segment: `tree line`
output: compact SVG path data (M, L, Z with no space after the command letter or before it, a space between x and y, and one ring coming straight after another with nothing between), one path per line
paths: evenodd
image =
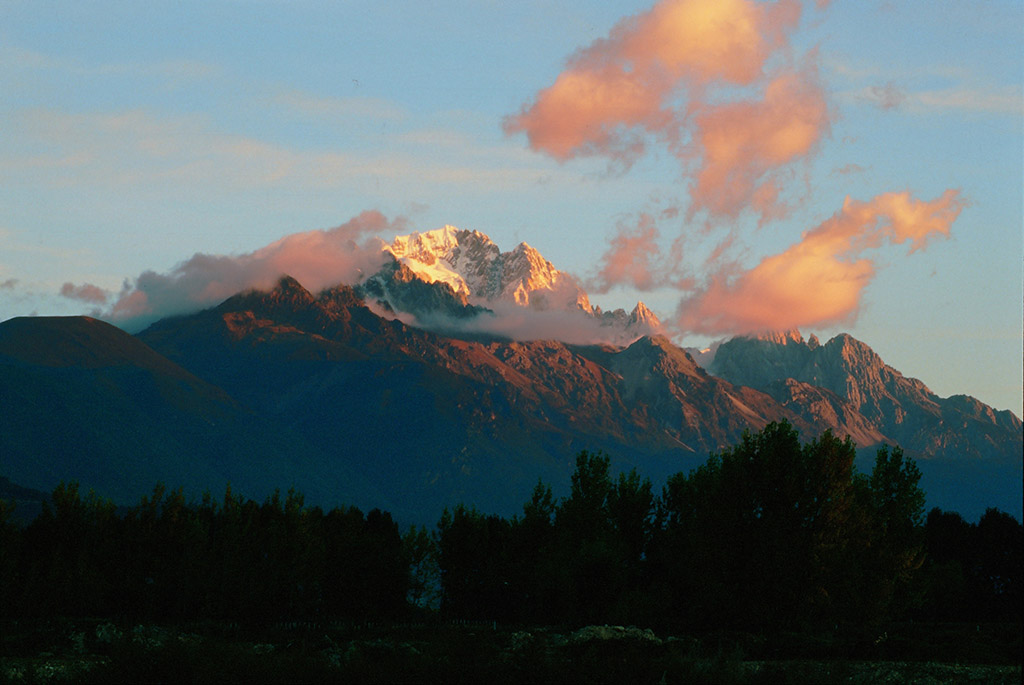
M828 432L803 445L796 430L783 421L745 435L738 445L720 452L692 472L671 477L659 496L635 470L612 477L608 456L581 451L577 457L569 496L556 502L550 487L539 483L521 515L507 519L460 506L444 514L436 532L441 584L441 611L449 616L531 624L618 623L682 630L804 631L873 628L895 619L928 618L939 620L1020 620L1022 525L1006 514L990 508L978 524L967 524L958 514L933 510L925 519L919 468L898 449L880 448L870 474L859 474L854 466L855 445Z
M64 616L173 620L220 619L255 623L288 619L350 618L358 620L396 615L405 607L409 569L398 527L389 514L375 509L365 514L358 509L306 507L299 493L275 494L261 504L231 493L230 486L220 503L206 495L199 503L188 503L180 489L169 492L162 486L121 514L110 501L90 493L83 497L75 484L61 484L39 516L22 530L5 521L2 529L3 560L0 569L0 611L7 617L38 618Z
M925 516L919 469L898 449L880 448L870 474L854 469L855 444L827 433L803 445L795 428L776 422L715 454L700 468L670 477L659 494L636 470L613 475L607 455L585 451L578 453L568 496L556 499L550 486L539 482L520 514L507 519L462 506L445 511L434 530L413 526L404 536L386 511L307 507L299 493L275 494L260 504L227 491L219 502L207 494L198 503L162 486L125 511L91 492L83 496L75 484L58 486L41 514L24 528L13 523L9 506L0 499L0 612L7 617L79 616L161 620L221 619L250 622L286 620L383 620L429 605L448 618L538 625L629 624L684 631L742 630L751 632L873 627L894 619L912 618L948 621L1020 620L1022 528L1011 516L991 508L976 525L937 509Z

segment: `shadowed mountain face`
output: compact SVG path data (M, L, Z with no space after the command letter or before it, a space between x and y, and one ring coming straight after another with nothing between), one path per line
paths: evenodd
M85 317L17 318L0 324L0 472L15 483L48 490L62 480L75 479L120 503L134 501L159 481L200 493L207 488L218 496L229 481L238 489L260 497L303 477L309 481L311 497L326 497L332 493L319 483L343 484L344 467L317 482L312 468L319 472L318 451L288 426L268 424L264 417L243 406L222 389L199 378L158 353L139 340L106 323Z
M242 493L260 498L276 487L296 486L315 504L387 508L406 521L434 522L442 508L462 501L496 513L513 514L527 499L538 478L557 485L567 483L578 449L606 450L619 470L633 467L656 482L702 463L712 451L736 442L746 429L759 429L770 421L787 419L809 439L828 427L864 446L925 435L951 453L956 429L943 422L964 421L979 428L964 439L978 460L943 461L943 483L963 483L979 460L989 467L1015 438L1019 472L1021 424L967 397L940 399L882 364L867 347L848 337L817 348L796 339L722 345L715 360L718 377L705 373L688 354L662 337L643 337L627 347L569 345L551 341L518 342L489 338L456 340L375 315L353 289L342 285L315 296L287 277L272 292L244 292L205 312L161 321L134 337L90 318L16 319L0 324L0 398L11 408L2 419L0 474L19 484L44 489L70 477L120 500L134 500L158 481L216 493L229 481ZM438 282L416 297L453 317L467 304L449 287ZM1011 510L1020 497L1017 484L988 487L986 505ZM957 490L951 486L933 504L957 510ZM882 422L890 408L903 422ZM998 468L984 478L1004 478Z
M567 481L577 449L608 449L622 469L634 466L656 479L700 464L711 450L737 440L744 430L785 418L807 431L813 428L765 394L711 377L693 363L690 357L663 338L643 338L627 348L573 346L551 341L461 340L444 337L376 316L344 285L314 297L291 279L284 279L272 293L244 293L207 312L159 322L138 336L164 355L226 391L254 411L297 430L321 450L339 455L378 489L396 493L400 502L427 502L437 511L462 499L509 512L520 506L539 477L549 482Z

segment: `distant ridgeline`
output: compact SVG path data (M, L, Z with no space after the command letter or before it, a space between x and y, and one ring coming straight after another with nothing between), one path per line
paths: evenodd
M671 475L700 467L709 455L774 422L789 421L807 440L827 430L854 438L865 470L880 445L898 445L918 463L930 505L952 510L976 521L990 505L1022 517L1024 430L1019 418L962 395L942 399L885 364L868 346L844 334L822 344L797 334L734 339L697 358L652 331L656 324L642 309L610 317L586 303L577 286L526 247L506 255L481 238L447 232L431 248L406 245L395 262L354 289L342 284L314 295L286 276L271 291L245 291L206 311L161 320L135 336L90 317L18 318L0 323L0 474L20 486L49 492L62 480L74 480L123 504L135 502L159 481L182 487L191 495L232 485L237 493L260 500L279 488L296 488L313 505L388 509L399 522L426 524L459 500L510 517L540 479L566 484L579 449L606 452L616 470L638 469L660 487ZM547 339L519 341L498 334L496 310L511 307L528 323L572 322L620 340L622 344L573 344Z
M827 433L803 445L795 428L783 421L744 436L736 446L717 453L696 470L671 476L660 495L635 471L613 475L608 456L584 451L577 454L568 497L556 500L550 487L539 482L521 514L508 519L461 506L444 513L433 532L413 526L403 537L388 512L306 506L301 495L271 496L261 504L232 494L188 502L180 492L159 487L137 505L117 513L113 504L92 494L83 498L75 485L57 487L42 513L28 526L14 524L9 503L0 499L0 612L5 618L108 617L135 620L225 619L259 623L271 621L385 620L436 605L442 617L540 625L633 624L672 630L819 631L875 635L888 620L910 618L956 621L1021 621L1022 527L1014 518L991 508L976 525L936 508L925 518L919 470L899 449L880 449L869 474L856 471L854 444Z

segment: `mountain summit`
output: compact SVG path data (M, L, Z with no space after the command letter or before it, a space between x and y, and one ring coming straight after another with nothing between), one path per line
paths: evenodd
M588 328L593 332L592 340L627 344L641 336L661 333L661 325L656 315L641 302L630 312L620 309L606 312L593 305L575 277L556 268L533 247L524 242L505 253L485 234L448 225L440 229L397 237L383 249L394 260L356 286L361 295L388 311L410 315L421 325L444 332L463 329L517 338L558 337L551 324L538 329L527 326L514 331L497 321L501 316L511 314L516 318L542 313L552 322L552 315L575 317L575 325L563 325L564 331ZM477 319L482 314L490 314L490 318Z
M541 309L578 309L591 314L592 309L587 296L572 276L557 269L535 249L523 241L510 252L502 252L488 236L478 231L461 230L447 224L441 229L398 237L384 249L424 281L447 283L456 294L462 294L478 304L504 302Z

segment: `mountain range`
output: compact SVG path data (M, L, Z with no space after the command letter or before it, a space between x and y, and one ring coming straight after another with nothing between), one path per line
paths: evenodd
M525 243L504 254L484 234L448 228L398 239L384 248L393 259L356 285L340 285L315 294L285 275L273 289L243 291L210 309L159 321L134 336L92 317L16 318L0 324L0 475L20 486L46 491L61 480L74 479L117 501L130 504L160 481L196 494L226 486L256 498L294 486L313 504L385 508L408 522L433 523L444 507L462 502L505 515L516 512L539 479L564 488L579 449L606 451L617 469L635 468L658 483L771 421L788 420L808 439L826 429L855 439L866 468L879 444L897 444L918 461L930 504L976 516L992 505L1021 517L1022 424L1019 418L963 395L941 398L884 363L867 345L844 334L822 344L795 331L734 338L697 357L660 334L660 323L641 302L632 312L601 312L572 277L559 271ZM573 343L549 339L513 340L502 327L509 310L529 312L547 321L586 321L601 342Z

